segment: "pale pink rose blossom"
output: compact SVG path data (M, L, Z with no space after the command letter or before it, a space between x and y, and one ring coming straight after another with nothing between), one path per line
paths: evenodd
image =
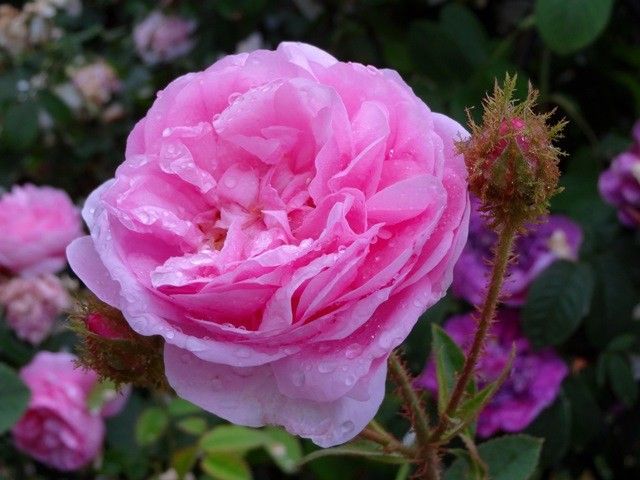
M61 471L74 471L85 467L98 455L103 441L105 429L103 416L116 414L123 403L122 398L116 398L101 411L93 412L88 408L87 400L97 381L95 372L76 368L75 361L76 357L67 353L54 353L41 351L34 358L20 373L22 379L32 392L27 411L12 430L14 441L18 449L47 465Z
M14 277L0 283L0 306L4 308L5 320L19 338L35 345L41 343L50 333L54 325L57 316L70 307L70 296L58 277L51 274L44 274L36 277Z
M182 76L158 93L157 100L129 136L124 162L113 178L90 195L83 212L92 235L75 241L67 251L72 268L100 299L121 310L132 328L141 335L162 335L165 340L165 366L168 380L179 396L235 423L251 426L276 424L327 447L353 439L374 416L384 395L387 357L407 336L420 314L444 295L451 282L454 265L466 240L470 208L463 159L455 153L454 142L467 133L452 119L430 111L394 71L341 62L320 49L301 43L283 43L274 51L263 50L225 57L204 71Z
M65 248L74 239L82 235L82 226L78 210L64 191L48 187L37 187L29 184L22 186L14 186L12 190L0 197L0 266L16 274L27 275L43 273L55 273L66 266Z
M151 64L170 61L187 53L193 46L193 42L190 36L196 26L196 22L173 15L165 15L159 11L154 11L134 28L133 36L137 52L146 63Z
M114 93L118 92L121 88L121 83L114 69L102 59L95 62L70 71L70 76L73 84L78 90L87 103L93 107L99 107L104 105L110 101Z

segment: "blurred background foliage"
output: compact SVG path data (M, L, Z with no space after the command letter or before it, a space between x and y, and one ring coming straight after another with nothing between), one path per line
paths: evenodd
M27 42L19 53L0 48L0 184L6 188L15 183L31 182L64 188L78 202L109 176L123 159L126 135L154 100L155 93L178 75L205 68L222 55L257 46L272 48L285 39L313 43L341 59L396 69L433 110L444 112L464 123L467 106L475 116L484 93L507 72L517 72L522 92L530 80L540 91L541 106L571 121L560 146L570 154L562 162L564 192L553 201L552 211L569 215L583 226L586 236L580 259L595 283L592 295L579 295L582 283L558 285L546 276L539 281L559 290L537 288L551 299L543 306L555 317L562 344L545 337L530 339L537 345L554 344L572 370L557 401L540 415L526 432L545 439L541 465L534 477L558 480L640 478L640 413L637 384L640 373L640 252L637 235L619 226L614 211L598 197L597 178L613 156L629 146L631 125L640 115L640 4L635 0L294 0L135 1L97 0L82 2L80 10L56 9L47 22L55 31L44 41ZM314 447L273 429L256 432L225 426L221 421L171 397L135 392L124 413L109 421L106 453L97 467L99 478L161 478L172 467L181 475L199 461L199 477L225 480L290 478L326 480L407 478L408 472L396 465L372 464L357 458L330 455L297 468L296 462ZM132 36L133 27L156 8L197 21L192 51L172 61L148 66L137 55ZM73 103L67 95L73 70L98 61L104 61L114 69L120 85L106 101ZM421 371L428 353L430 321L440 322L466 306L448 297L427 312L404 347L409 365L416 374ZM0 438L0 478L62 478L16 453L6 435ZM36 351L11 339L5 328L0 331L0 358L15 367L23 366ZM408 423L397 415L399 400L390 393L377 419L398 436L407 430ZM52 350L74 345L73 334L62 329L41 348ZM93 472L69 475L64 478L97 478ZM19 10L25 2L10 2Z

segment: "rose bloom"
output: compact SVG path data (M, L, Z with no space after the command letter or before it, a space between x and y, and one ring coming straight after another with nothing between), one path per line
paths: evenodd
M121 84L116 73L110 65L103 60L99 60L95 62L76 69L71 70L70 74L72 83L81 94L88 104L94 107L99 107L104 105L109 102L113 95L120 90Z
M40 343L50 334L57 316L69 308L71 303L68 292L57 276L50 274L44 274L39 276L25 278L15 277L0 283L0 304L5 310L5 319L7 323L14 331L19 338L35 345Z
M617 156L606 171L602 173L599 179L599 190L604 200L618 209L618 218L625 225L636 228L640 228L640 120L635 125L633 130L634 144L630 149Z
M90 195L83 211L92 235L75 241L67 251L73 270L101 300L121 310L133 329L141 335L163 335L166 375L178 395L234 423L252 426L278 424L325 447L346 441L358 434L374 415L383 397L388 354L405 339L420 314L445 294L467 235L469 208L463 159L454 153L454 141L466 133L455 121L429 110L394 71L341 62L321 50L306 44L282 43L275 52L263 50L225 57L206 70L178 78L157 95L157 100L129 136L124 162L113 178Z
M527 232L516 239L514 250L517 259L508 267L508 275L502 287L504 303L515 306L524 304L529 286L541 272L558 259L576 260L582 241L582 231L578 224L566 217L558 215L549 215L540 222L529 225ZM469 229L469 239L454 269L453 288L454 294L477 306L482 302L488 283L491 265L487 262L491 257L493 247L497 241L497 234L488 227L486 218L479 210L480 203L477 198L471 197L472 210Z
M497 379L508 362L512 346L515 346L515 358L509 376L497 393L483 409L478 419L477 432L480 437L488 437L499 431L516 432L523 430L557 397L561 384L568 372L565 363L550 349L533 350L528 341L520 331L518 312L509 309L498 312L496 323L492 325L486 346L477 366L478 387L482 388L489 383ZM470 348L477 325L471 313L452 317L445 324L444 328L448 335L466 352ZM433 392L438 390L434 361L430 360L422 375L416 381L417 385Z
M105 430L103 417L117 413L124 403L122 395L104 405L102 412L93 412L88 409L87 400L97 381L96 372L79 369L75 365L76 356L66 353L55 353L40 351L31 362L21 370L20 377L32 392L27 411L11 431L17 448L41 462L60 471L72 471L81 469L88 464L97 456L103 441Z
M82 227L79 212L64 191L48 187L38 187L28 184L23 186L14 186L13 189L0 197L0 266L16 274L27 275L43 273L54 273L64 268L66 264L65 249L72 240L82 235Z
M193 46L193 42L189 37L196 27L196 23L177 16L165 15L159 11L154 11L134 28L133 36L137 52L146 63L151 64L170 61L187 53Z

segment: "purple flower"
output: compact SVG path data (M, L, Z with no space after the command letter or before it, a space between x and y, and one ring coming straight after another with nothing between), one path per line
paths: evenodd
M566 259L575 260L582 242L582 231L578 225L566 217L557 215L549 215L543 223L530 225L527 233L517 238L515 246L516 260L509 268L508 277L503 284L502 293L506 304L516 306L524 304L529 286L539 274L557 259ZM472 209L468 241L454 269L453 290L454 294L465 299L472 304L477 305L482 301L490 272L490 267L487 262L491 257L491 251L497 240L497 234L488 227L486 220L479 210L479 199L471 197Z
M614 158L608 170L604 171L599 178L599 189L604 200L617 208L620 221L627 226L636 228L640 227L640 120L633 127L634 144L631 148Z
M566 365L551 349L533 350L528 341L521 333L517 311L508 309L498 312L497 320L492 327L485 351L478 363L477 374L478 384L480 388L497 379L507 363L512 345L516 347L516 355L509 377L494 397L482 411L478 419L477 430L479 436L488 437L499 431L516 432L524 429L536 418L538 414L555 400L563 380L568 372ZM476 325L472 313L451 317L443 327L450 337L464 350L469 350ZM437 392L437 385L434 362L430 360L421 376L417 380L417 385L433 392Z

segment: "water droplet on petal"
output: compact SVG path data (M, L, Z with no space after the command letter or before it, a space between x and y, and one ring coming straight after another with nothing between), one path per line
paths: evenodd
M231 93L228 98L228 102L230 105L237 101L242 95L240 92L233 92L235 93Z
M353 359L357 357L361 354L363 349L361 345L357 343L355 343L350 345L346 348L345 353L346 358L351 359Z
M352 386L354 385L356 381L356 377L352 374L351 374L347 376L344 381L346 386Z
M318 364L317 368L320 373L329 373L335 370L336 366L332 364L326 362L322 362Z
M340 429L343 434L346 435L350 434L354 429L355 427L354 423L349 420L344 422L340 425Z
M237 184L237 178L236 178L232 176L227 176L224 180L224 185L228 188L234 188Z
M292 381L293 385L297 387L301 387L304 385L305 381L305 374L302 372L295 372L292 376Z
M243 358L248 358L251 354L251 350L245 347L242 347L238 349L235 352L238 357Z
M162 133L163 138L164 137L167 137L171 135L172 131L172 129L170 128L165 128Z

